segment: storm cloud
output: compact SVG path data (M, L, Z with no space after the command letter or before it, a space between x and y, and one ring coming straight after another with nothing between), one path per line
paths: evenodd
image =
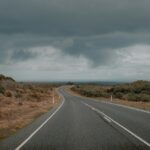
M18 69L25 68L29 70L33 70L33 75L30 75L31 77L38 72L45 74L47 73L46 80L49 80L48 75L61 73L63 75L55 78L61 80L66 79L75 79L118 80L150 79L145 73L150 73L148 57L145 58L145 55L150 55L150 21L149 17L150 11L150 0L144 0L83 0L1 0L0 3L0 72L12 75L21 80L25 80L28 78L22 77L22 78L18 75ZM145 68L139 75L140 67ZM91 74L92 71L96 72L97 76ZM106 78L102 77L107 74ZM23 69L22 72L27 71ZM134 74L130 72L133 70ZM78 72L74 72L75 69Z
M0 17L1 21L0 32L5 34L22 33L47 34L53 36L82 36L103 34L118 31L125 32L146 31L150 31L150 22L149 17L150 11L149 7L150 5L150 1L146 0L140 1L142 0L93 0L92 2L89 0L49 0L25 0L27 1L21 0L0 0Z

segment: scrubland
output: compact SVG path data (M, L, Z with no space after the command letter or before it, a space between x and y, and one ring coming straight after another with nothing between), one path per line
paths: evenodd
M14 79L0 75L0 139L1 139L10 135L14 133L20 129L24 127L30 123L36 118L46 112L59 103L60 99L57 92L56 93L56 88L59 86L55 84L45 83L19 83L14 80ZM55 101L53 103L53 96Z
M83 96L99 99L105 100L109 100L110 102L110 98L112 95L113 101L118 103L127 105L144 109L146 109L150 110L150 81L136 81L132 83L130 83L118 84L109 86L107 85L108 86L93 84L86 84L76 85L71 88L71 90Z

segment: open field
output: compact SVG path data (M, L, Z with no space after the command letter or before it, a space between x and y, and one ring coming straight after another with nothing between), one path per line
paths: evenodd
M12 79L1 75L0 78L0 137L1 139L10 135L14 133L18 130L24 127L28 124L30 123L36 118L44 113L45 113L55 105L59 104L59 97L56 91L57 85L46 83L18 83L16 82ZM53 101L53 96L54 98L55 101Z
M72 91L77 94L85 97L94 98L100 100L110 101L112 95L113 100L112 102L134 107L143 109L148 110L150 110L150 82L148 81L137 81L135 82L126 84L122 84L110 86L104 86L92 84L76 85L71 88L71 92Z

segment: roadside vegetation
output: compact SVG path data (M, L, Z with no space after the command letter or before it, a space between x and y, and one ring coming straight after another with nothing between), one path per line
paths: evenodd
M131 83L121 84L110 86L104 86L92 84L77 85L72 87L71 89L81 95L89 97L100 97L109 98L112 94L113 98L116 98L122 100L132 101L141 102L150 102L150 81L138 81Z
M59 86L59 85L47 83L19 83L17 82L13 79L9 77L5 77L4 75L0 75L0 139L1 139L10 135L14 133L19 129L22 128L28 124L36 118L50 109L55 105L57 105L59 101L59 97L55 89ZM53 97L54 95L55 103L53 103L53 102Z

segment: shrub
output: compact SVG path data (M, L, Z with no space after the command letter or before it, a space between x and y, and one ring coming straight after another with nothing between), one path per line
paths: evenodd
M146 102L150 102L150 95L144 94L140 94L139 96L139 100L142 101Z
M130 101L138 101L139 100L138 95L133 93L131 93L124 95L123 98Z
M6 93L5 92L4 86L3 88L0 84L0 93L2 94Z
M90 97L110 97L110 95L114 95L114 97L121 99L123 99L131 101L139 101L150 102L150 81L135 81L137 82L122 84L114 85L108 88L106 88L103 86L84 84L86 85L77 85L72 88L72 90L77 92L82 95Z
M107 98L111 97L110 96L110 94L106 92L101 92L101 95L98 97L102 97L100 96Z
M30 95L29 93L29 97L28 100L36 102L38 102L42 101L41 94L35 93L31 93Z
M12 97L12 93L10 91L6 91L5 94L6 97Z
M123 98L123 93L119 92L117 93L115 93L115 97L120 99Z
M77 84L76 88L80 88L79 84L78 86Z
M24 93L24 90L19 88L18 89L17 87L16 92L22 94Z
M29 95L31 96L30 97L38 99L36 98L39 98L39 95L35 93L33 93Z
M17 92L15 95L16 98L21 98L23 96L21 94Z

